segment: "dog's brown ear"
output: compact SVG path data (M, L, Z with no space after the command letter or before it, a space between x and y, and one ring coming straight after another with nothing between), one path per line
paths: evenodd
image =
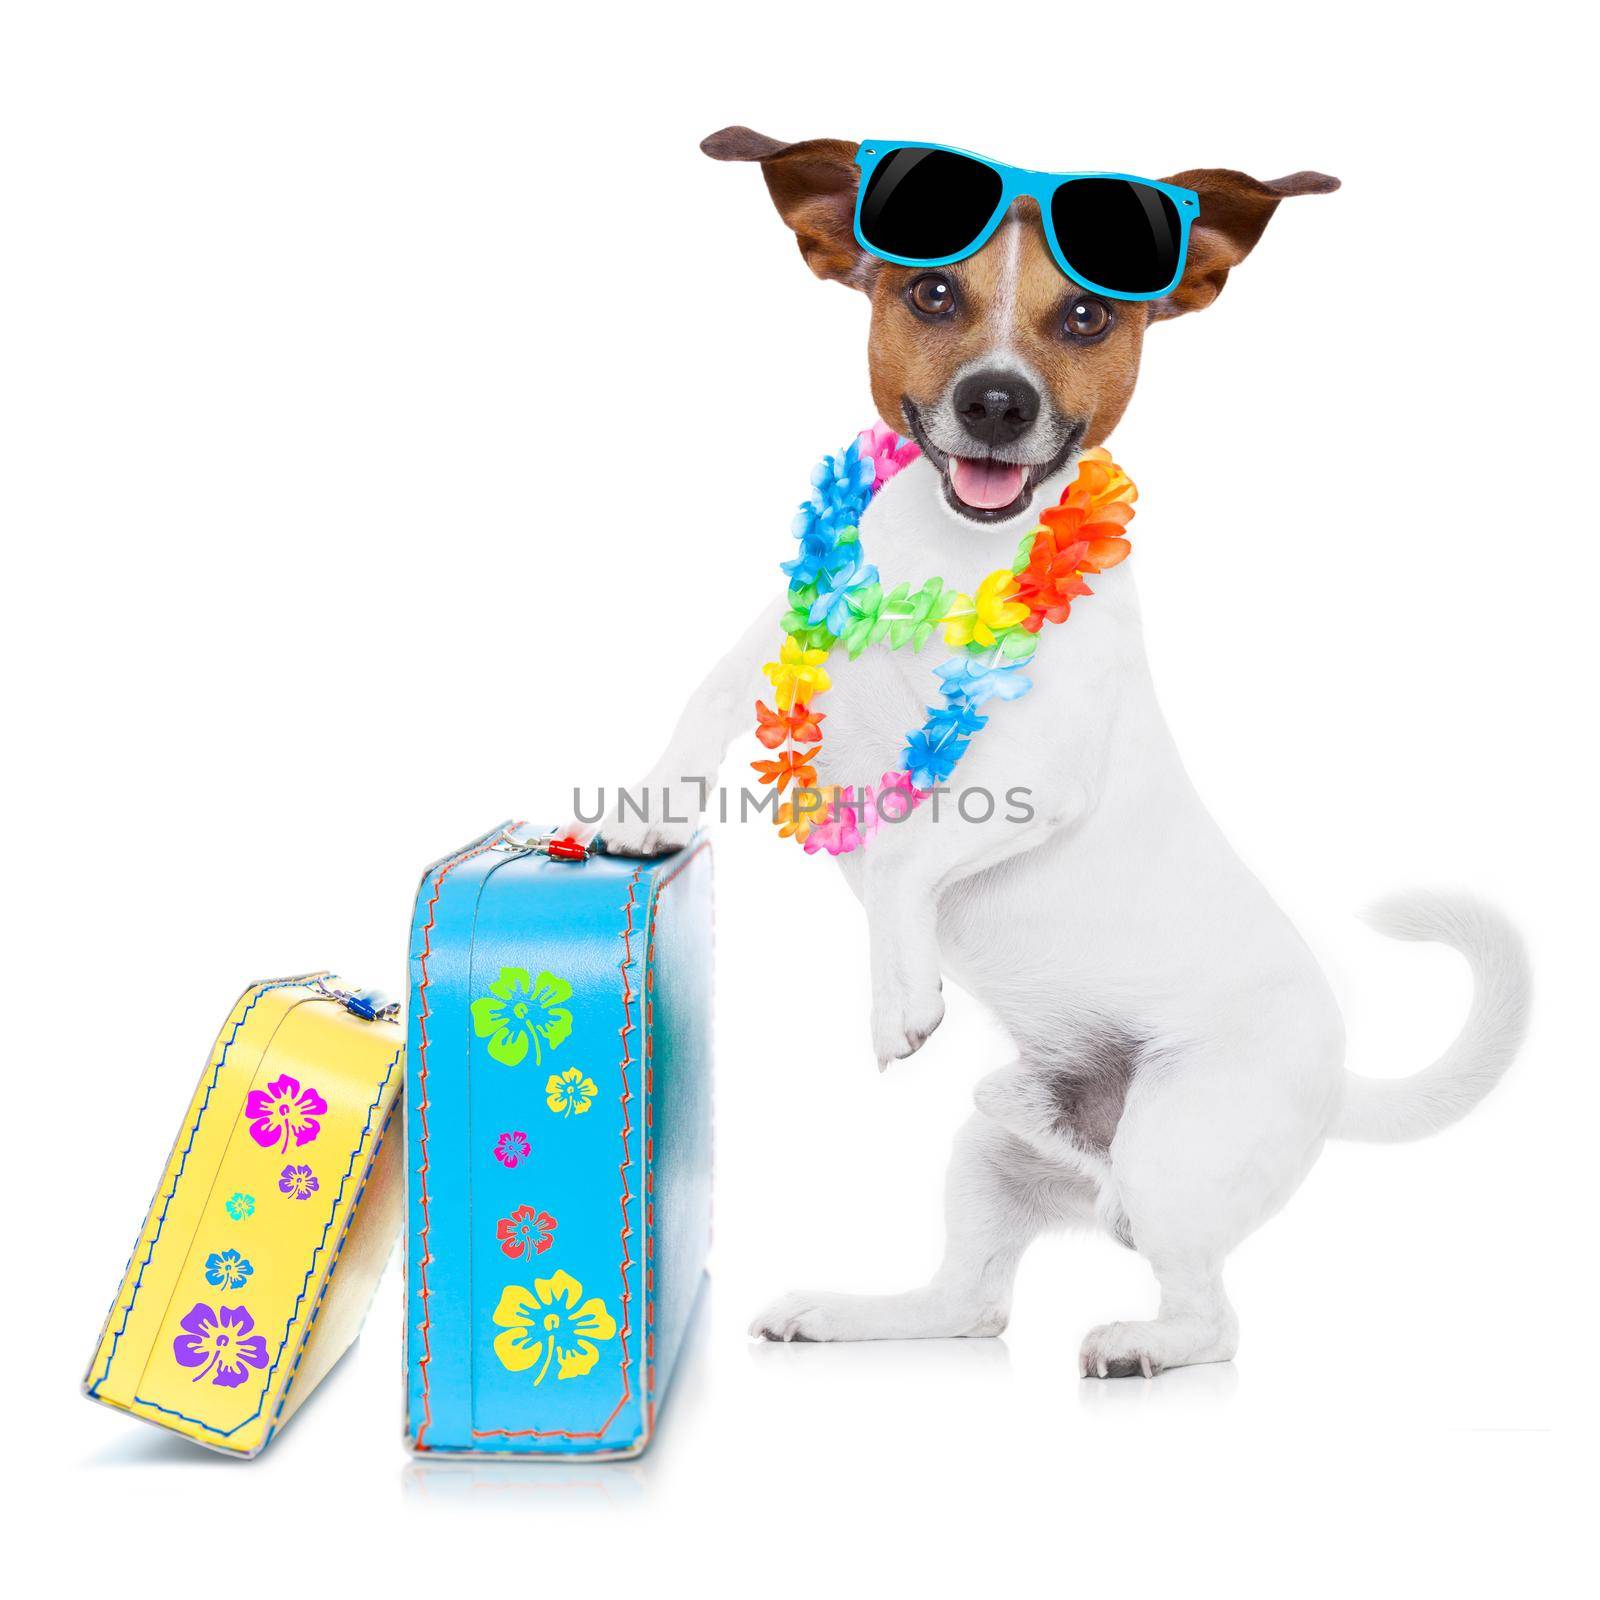
M1200 198L1200 214L1192 229L1183 278L1170 294L1152 303L1151 320L1160 320L1205 308L1220 294L1231 269L1251 252L1282 199L1300 195L1329 193L1339 188L1339 179L1308 170L1270 181L1256 180L1241 172L1224 169L1199 169L1179 173L1166 181L1195 190Z
M786 144L737 124L708 136L699 148L715 160L759 162L769 191L781 218L795 233L802 255L816 276L864 289L868 282L867 259L854 239L854 213L859 173L854 160L856 146L846 141L821 139Z

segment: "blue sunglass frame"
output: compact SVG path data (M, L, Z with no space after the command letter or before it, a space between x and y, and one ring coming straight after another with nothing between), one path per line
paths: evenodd
M861 144L854 159L860 171L854 217L854 236L861 248L879 259L910 267L938 267L954 264L974 254L988 242L1015 200L1026 195L1037 201L1050 253L1063 274L1084 290L1116 300L1136 302L1156 300L1171 292L1181 279L1187 259L1191 226L1201 209L1197 192L1156 180L1119 172L1043 172L1013 167L960 148L934 142L869 140ZM1002 183L1000 198L991 217L970 245L955 253L934 258L907 257L889 253L872 245L863 234L860 215L873 173L884 157L898 150L933 150L963 157L996 172ZM1067 183L1088 178L1120 179L1159 191L1173 201L1181 227L1175 271L1170 281L1159 289L1139 293L1113 289L1097 283L1072 267L1054 230L1051 202L1058 188Z

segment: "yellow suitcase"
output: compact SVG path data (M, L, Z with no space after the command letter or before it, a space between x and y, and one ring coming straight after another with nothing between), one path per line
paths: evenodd
M228 1454L250 1457L263 1448L355 1339L400 1226L403 1198L400 1127L392 1127L404 1079L404 1032L395 1008L320 973L253 984L241 996L217 1038L180 1128L83 1383L89 1397Z

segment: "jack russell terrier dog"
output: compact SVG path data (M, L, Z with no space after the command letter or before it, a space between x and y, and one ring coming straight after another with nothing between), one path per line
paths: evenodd
M766 1339L823 1341L996 1335L1006 1327L1015 1273L1027 1245L1048 1227L1096 1225L1149 1261L1160 1289L1155 1318L1095 1326L1081 1342L1080 1374L1105 1379L1233 1358L1239 1329L1221 1277L1228 1252L1289 1200L1328 1140L1410 1141L1455 1123L1482 1099L1507 1068L1525 1032L1531 982L1521 938L1497 911L1465 897L1414 894L1384 902L1370 915L1383 933L1456 947L1474 970L1475 997L1460 1036L1433 1066L1400 1081L1346 1073L1342 1020L1324 975L1288 920L1233 852L1190 784L1158 705L1144 650L1131 562L1095 579L1095 597L1041 645L1050 669L971 746L962 780L996 795L1031 789L1033 819L936 820L925 806L840 863L869 920L873 1045L880 1064L913 1054L941 1023L943 972L981 999L1010 1031L1017 1059L977 1082L974 1113L957 1136L948 1179L946 1256L926 1286L888 1295L794 1292L759 1314L750 1332ZM1078 452L1105 440L1130 402L1147 325L1209 306L1286 197L1333 191L1338 181L1308 171L1266 183L1231 170L1190 170L1171 179L1200 197L1182 277L1158 299L1111 300L1083 291L1056 266L1035 200L1019 199L976 253L931 271L873 257L856 240L857 147L834 139L789 144L734 126L703 142L713 159L759 163L772 199L812 272L869 296L871 392L880 416L920 444L921 457L886 483L861 520L863 542L886 572L983 572L1002 565L1074 475ZM786 601L778 598L698 690L642 789L670 800L656 815L607 827L603 849L648 856L681 847L729 744L747 726ZM883 771L924 712L929 664L884 650L838 666L820 784L845 784Z

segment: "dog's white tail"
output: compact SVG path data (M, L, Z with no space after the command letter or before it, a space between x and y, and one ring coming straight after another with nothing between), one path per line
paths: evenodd
M1407 1078L1387 1080L1346 1073L1344 1101L1331 1136L1369 1142L1396 1142L1419 1138L1453 1125L1487 1095L1511 1063L1526 1033L1530 1006L1531 976L1525 946L1518 932L1498 910L1466 895L1416 892L1384 899L1365 914L1370 925L1393 938L1444 943L1462 952L1472 969L1476 993L1462 1030L1437 1062Z

